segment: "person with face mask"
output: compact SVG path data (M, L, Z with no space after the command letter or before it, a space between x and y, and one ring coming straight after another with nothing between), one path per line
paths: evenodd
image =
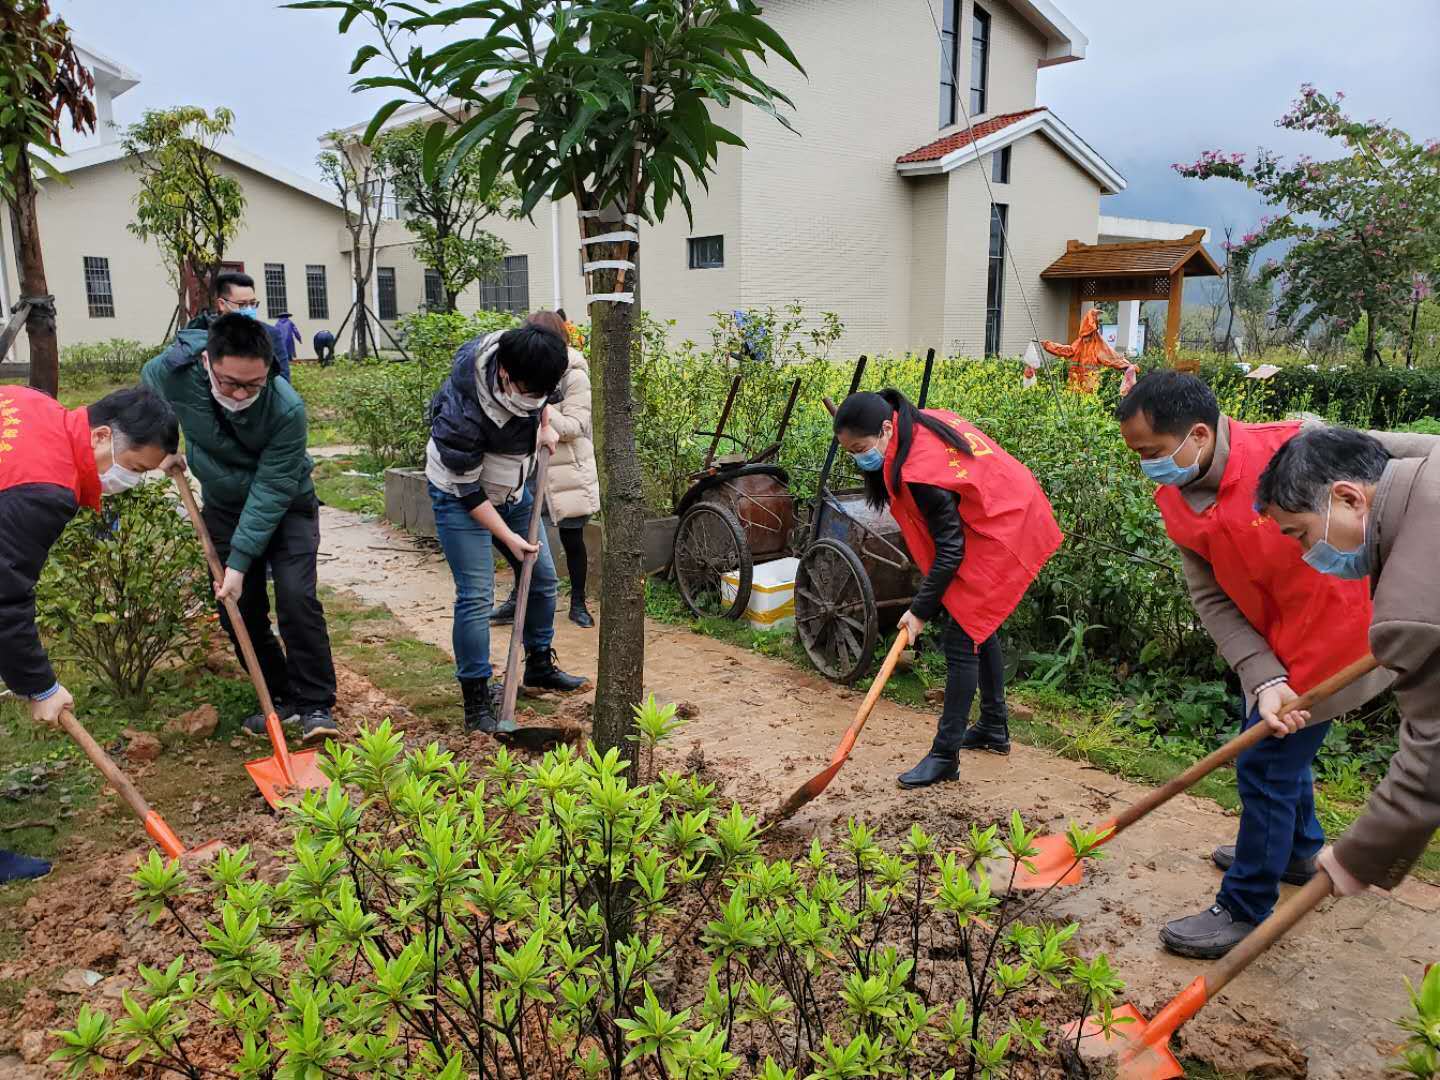
M522 634L525 651L524 687L569 693L583 688L587 681L560 670L552 644L558 580L543 528L538 549L526 540L532 513L540 512L531 482L540 444L555 449L559 439L546 414L569 363L565 340L545 327L527 325L470 340L457 351L451 373L431 400L431 435L426 452L426 475L440 542L456 584L453 643L467 731L497 731L491 685L490 634L494 589L494 543L503 544L517 561L536 551Z
M1274 455L1302 431L1301 421L1250 425L1222 415L1212 391L1197 377L1169 369L1144 375L1116 409L1124 442L1139 456L1140 469L1157 485L1156 501L1169 536L1178 547L1187 587L1202 622L1239 680L1245 697L1246 727L1262 722L1276 727L1285 704L1365 653L1371 603L1365 583L1324 576L1302 560L1300 551L1255 506L1255 483ZM1197 914L1170 921L1161 931L1162 944L1176 954L1205 959L1222 957L1272 912L1281 881L1301 885L1311 877L1325 837L1315 811L1312 766L1332 719L1366 703L1385 689L1391 677L1378 670L1316 708L1314 724L1293 738L1265 740L1236 760L1237 785L1242 805L1236 844L1216 848L1211 859L1225 874L1213 904ZM1396 453L1426 453L1434 437L1388 436Z
M260 304L253 277L240 271L225 271L215 275L213 288L215 300L213 312L201 312L188 322L185 330L207 330L216 319L227 314L238 314L255 321L265 329L271 340L272 355L282 377L289 381L291 360L294 355L294 348L281 329L260 320ZM298 331L294 332L298 341ZM288 316L281 316L288 321Z
M908 789L958 779L960 749L1009 753L1008 716L1004 694L1004 663L997 632L1063 539L1047 499L1031 472L968 421L946 410L918 410L899 390L851 394L835 412L834 435L862 472L867 502L874 510L888 509L899 525L908 550L926 577L899 622L914 643L929 621L939 619L947 669L944 704L930 752L897 780ZM980 721L974 728L966 727L977 686L981 694Z
M226 572L216 595L235 599L255 648L260 667L282 722L298 725L308 744L339 734L331 713L335 704L336 678L324 611L316 593L319 538L319 506L311 476L313 464L307 453L307 418L303 401L273 365L270 334L249 316L231 312L213 321L206 330L182 330L169 350L148 362L141 377L171 402L185 431L187 464L201 483L204 518ZM273 580L282 648L271 630L267 573ZM242 722L246 734L265 738L264 717L257 713ZM221 622L235 640L222 604Z
M178 426L174 412L161 397L145 387L117 390L87 408L68 410L42 392L23 387L0 386L0 644L0 680L15 695L28 699L31 718L36 723L58 728L60 713L73 706L73 697L57 679L36 626L35 588L50 550L81 506L98 511L103 497L132 487L178 449ZM0 849L0 884L42 876L51 868L43 861Z
M1368 628L1369 650L1391 675L1401 718L1398 749L1363 813L1336 843L1317 856L1340 897L1372 888L1389 891L1402 882L1440 827L1440 574L1436 573L1435 546L1440 533L1440 448L1423 457L1397 458L1374 435L1338 427L1306 431L1279 448L1260 477L1255 499L1269 520L1304 553L1305 564L1332 579L1367 584L1373 599ZM1304 734L1314 718L1303 712L1281 716L1281 732L1287 742Z

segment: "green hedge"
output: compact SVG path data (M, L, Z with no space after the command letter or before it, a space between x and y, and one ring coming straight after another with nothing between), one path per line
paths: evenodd
M1388 429L1410 424L1422 418L1440 416L1440 373L1429 369L1326 367L1314 370L1302 365L1286 366L1268 380L1252 380L1234 363L1218 361L1202 364L1201 376L1218 392L1249 403L1249 407L1278 416L1297 411L1309 411L1337 422L1373 429Z

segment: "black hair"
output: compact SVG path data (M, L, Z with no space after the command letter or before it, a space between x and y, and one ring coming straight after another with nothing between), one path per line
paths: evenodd
M901 480L901 471L913 445L915 424L919 424L947 444L968 456L973 456L973 450L956 430L916 408L902 392L893 388L887 388L876 393L860 392L848 396L836 411L833 428L835 433L847 432L865 436L880 436L885 421L895 418L896 451L891 464L891 486L898 490ZM889 492L881 472L863 472L866 501L875 510L883 508L889 503Z
M215 275L213 291L216 298L226 297L231 287L255 288L254 280L250 275L237 271L225 271Z
M108 425L112 430L117 448L144 447L159 447L169 454L177 453L179 443L179 422L167 400L147 385L113 391L87 408L88 423L92 429Z
M565 341L552 331L528 323L503 333L498 342L497 361L514 383L529 393L549 395L558 387L570 362Z
M560 318L563 321L568 323L569 321L564 309L562 308L557 308L556 313Z
M1128 394L1120 399L1116 409L1116 419L1122 423L1142 412L1154 433L1175 436L1185 436L1195 424L1204 422L1214 431L1218 426L1220 414L1219 404L1213 392L1203 381L1193 375L1170 369L1161 369L1147 374L1138 380Z
M1256 504L1261 507L1273 506L1291 513L1321 513L1326 507L1331 486L1339 479L1359 484L1377 483L1392 456L1379 441L1364 432L1342 427L1322 427L1300 433L1276 450L1260 477L1256 492Z
M262 359L269 365L273 360L272 342L267 326L254 319L240 313L231 313L219 317L210 323L206 349L210 363L215 365L228 357L255 358Z

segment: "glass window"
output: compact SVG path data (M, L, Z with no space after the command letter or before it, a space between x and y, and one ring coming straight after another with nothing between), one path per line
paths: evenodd
M990 45L991 19L990 14L976 6L973 15L970 100L970 113L972 117L987 111L988 59Z
M724 258L723 235L693 237L688 239L689 257L689 269L724 268Z
M1007 146L992 154L992 181L998 183L1006 183L1010 182L1011 156L1011 147Z
M1003 204L992 204L992 210L988 250L987 289L984 351L986 356L994 356L1000 352L1003 309L1003 293L1005 238L1008 219L1008 207Z
M89 316L93 318L112 318L116 316L108 257L88 257L83 257L83 266Z
M442 280L438 271L431 268L426 268L424 275L425 302L428 308L438 311L443 309L445 305L445 297Z
M398 303L395 267L377 267L378 317L383 320L392 320L398 318Z
M283 264L265 263L264 268L264 275L266 298L267 318L274 320L287 311L288 307L285 268Z
M956 123L958 119L957 85L959 62L959 28L962 20L961 7L963 0L943 0L943 21L940 45L940 75L939 126L943 128Z
M314 320L324 320L329 318L326 266L322 264L307 264L306 269L306 287L309 319Z
M528 275L528 256L524 255L505 256L499 280L480 283L480 306L485 309L503 311L518 315L526 315L529 310Z

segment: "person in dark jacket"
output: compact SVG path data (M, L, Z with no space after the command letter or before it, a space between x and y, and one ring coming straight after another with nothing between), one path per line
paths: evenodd
M314 742L338 733L330 713L335 703L336 678L323 608L316 594L320 508L311 477L313 463L307 453L307 419L303 402L273 364L269 336L263 327L239 313L216 318L207 331L183 330L169 350L147 363L141 377L173 404L185 434L187 463L201 483L205 519L226 572L216 595L236 600L282 722L299 721L304 741ZM282 650L270 629L267 568L273 577ZM264 717L257 714L244 721L244 731L259 738L265 735ZM222 606L221 620L233 639L233 632Z
M35 588L51 547L82 506L98 511L102 494L113 494L132 487L178 449L178 426L174 412L161 397L145 387L114 391L88 408L69 410L42 392L22 387L0 386L0 643L0 679L13 694L28 699L31 718L36 723L55 727L63 710L73 706L73 698L57 678L37 630ZM42 876L50 870L49 863L0 849L0 883Z
M312 343L315 351L317 360L322 367L328 366L334 361L335 347L335 334L327 330L321 330L314 335Z
M271 352L282 378L290 380L290 359L294 354L293 349L287 347L278 328L259 320L259 301L253 278L249 275L239 271L228 271L217 274L214 280L214 312L202 312L188 322L185 330L207 330L216 319L227 314L238 314L256 321L265 329L271 340Z
M298 346L302 339L301 333L293 321L290 313L286 311L281 313L274 328L275 336L279 346L276 353L277 361L282 367L282 374L288 381L290 369L297 354Z
M503 543L518 560L537 551L522 632L526 655L524 686L566 692L582 689L586 681L560 670L552 647L557 579L543 528L538 548L525 540L532 513L538 512L531 480L540 443L554 449L558 437L545 418L549 401L565 372L569 359L564 341L546 329L528 326L471 340L457 352L452 371L432 400L426 471L440 542L456 584L453 642L467 730L497 731L491 696L489 634L494 588L493 541Z

